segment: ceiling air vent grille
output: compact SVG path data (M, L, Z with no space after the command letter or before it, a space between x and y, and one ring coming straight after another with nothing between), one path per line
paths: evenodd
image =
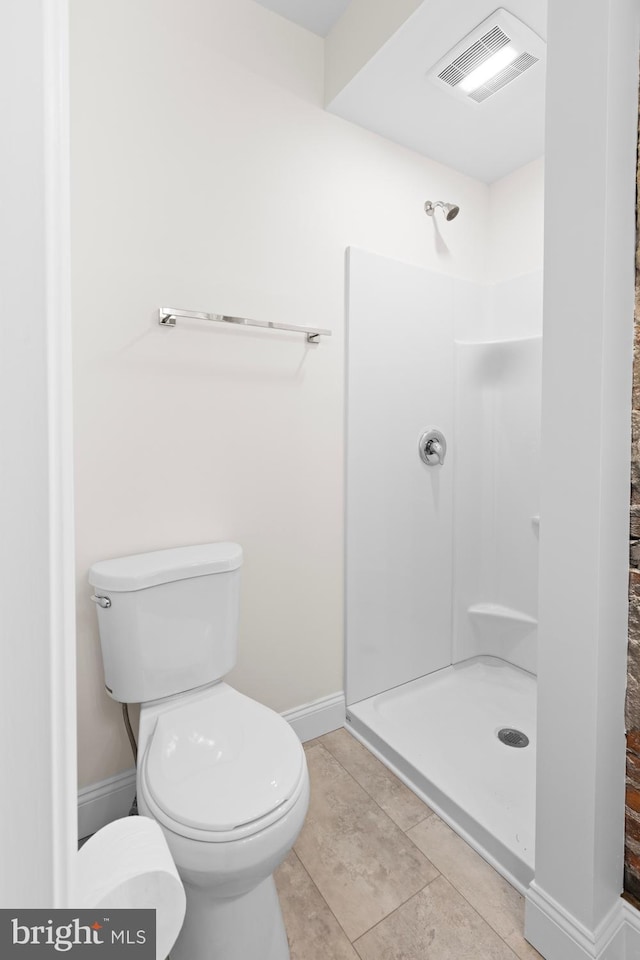
M546 47L544 40L520 20L501 7L475 28L429 70L428 77L442 89L468 103L483 103L545 59ZM538 69L537 73L544 83L544 74Z
M523 53L510 65L506 67L490 80L477 89L468 94L469 98L477 102L481 102L487 99L501 89L507 84L514 80L537 62L539 58L535 57L528 53Z
M494 28L465 50L451 63L446 66L438 75L440 79L452 86L456 85L500 49L510 42L510 38L497 25Z

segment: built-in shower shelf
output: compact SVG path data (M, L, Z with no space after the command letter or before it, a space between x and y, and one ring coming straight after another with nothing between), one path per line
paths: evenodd
M498 621L510 621L523 624L536 625L537 619L519 610L502 605L493 603L479 603L468 607L468 613L473 617L492 619Z
M542 340L542 334L533 334L528 336L494 339L476 340L458 339L454 341L455 346L492 347L500 347L538 342Z

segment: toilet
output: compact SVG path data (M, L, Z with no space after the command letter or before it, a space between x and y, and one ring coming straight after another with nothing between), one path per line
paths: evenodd
M99 562L90 567L89 579L97 609L107 692L118 702L141 704L137 767L138 811L160 823L184 885L187 903L185 921L170 960L289 960L289 948L272 873L289 852L303 825L309 802L309 782L304 751L296 734L279 714L233 689L223 679L236 663L240 576L243 550L236 543L220 542L165 550Z

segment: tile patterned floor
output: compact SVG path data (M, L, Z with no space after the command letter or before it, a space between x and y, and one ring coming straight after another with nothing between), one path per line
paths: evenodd
M311 801L306 823L293 851L275 874L293 960L534 960L541 957L523 938L524 900L517 892L346 730L339 730L305 744L312 786Z

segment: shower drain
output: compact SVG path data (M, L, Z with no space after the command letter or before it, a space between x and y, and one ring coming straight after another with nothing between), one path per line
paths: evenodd
M521 731L511 728L503 728L498 731L498 737L501 742L511 747L522 748L528 746L529 742L529 738Z

